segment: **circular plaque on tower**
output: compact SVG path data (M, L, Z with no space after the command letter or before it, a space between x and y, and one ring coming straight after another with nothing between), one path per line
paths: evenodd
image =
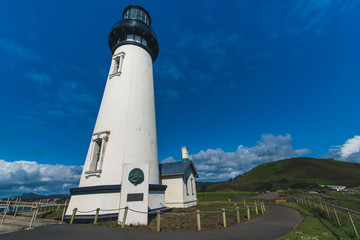
M136 186L139 184L141 184L144 180L144 174L142 170L138 168L135 168L131 170L129 174L128 179L130 182Z

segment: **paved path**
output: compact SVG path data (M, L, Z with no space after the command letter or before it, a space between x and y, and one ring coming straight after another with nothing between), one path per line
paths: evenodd
M264 215L247 222L216 231L190 232L159 232L135 230L103 227L90 225L80 224L68 225L70 224L60 225L52 225L41 227L28 231L21 231L3 234L0 236L1 240L27 240L31 239L42 240L64 240L77 239L75 240L128 239L175 240L191 240L189 239L204 240L235 239L239 240L244 239L259 240L263 239L265 240L276 239L287 234L293 230L294 226L301 222L302 217L299 212L293 209L281 206L277 206L269 205L267 211Z

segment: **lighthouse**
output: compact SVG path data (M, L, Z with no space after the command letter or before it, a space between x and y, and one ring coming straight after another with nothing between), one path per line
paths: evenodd
M122 19L113 26L109 35L109 47L112 53L110 68L103 96L81 176L78 188L70 189L71 197L66 215L70 216L76 208L76 219L93 219L98 208L100 218L117 218L121 224L125 208L129 209L126 219L126 224L147 224L147 212L156 209L165 208L165 194L166 186L160 184L157 142L153 74L153 64L158 55L159 49L157 37L151 26L151 17L145 9L139 6L133 5L124 8Z

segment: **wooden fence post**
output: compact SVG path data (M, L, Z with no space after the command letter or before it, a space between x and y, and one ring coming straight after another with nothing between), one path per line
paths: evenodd
M159 231L160 233L161 229L161 215L159 210L157 210L157 231Z
M16 217L18 210L20 206L21 198L20 198L18 202L18 205L17 205L13 216Z
M264 203L261 203L260 208L261 206L261 214L264 214Z
M324 203L325 207L329 220L330 218L330 216L328 208L326 203L325 204Z
M36 220L38 215L39 210L41 207L41 200L39 200L38 204L36 206L35 219L33 220Z
M196 223L198 231L199 233L201 230L201 225L200 214L200 210L196 210Z
M244 198L243 203L244 207L246 207L246 202Z
M73 211L70 222L70 224L74 224L73 223L77 210L77 208L74 208Z
M56 210L57 213L61 205L59 203Z
M201 223L200 214L200 210L196 210L197 220L197 230L200 231L201 231Z
M123 217L122 225L121 228L124 228L125 227L125 223L127 215L128 210L128 206L126 206L125 209Z
M1 222L1 224L3 224L7 214L8 208L9 210L10 202L10 198L8 198L5 209L4 208L4 212Z
M31 229L36 216L38 205L38 201L35 206L33 214L31 219L30 224L28 228L29 229Z
M237 223L240 223L240 216L239 207L236 207L237 215Z
M257 215L258 213L258 204L255 204L255 211Z
M250 220L250 209L248 205L247 208L247 219Z
M63 224L64 219L66 211L67 206L67 202L65 202L62 215L60 224Z
M226 228L227 227L226 222L226 211L224 207L222 210L223 224L224 228Z
M18 203L19 198L16 198L15 202L14 203L13 209L15 212L15 209Z
M95 216L94 220L94 224L97 224L99 212L100 210L100 208L98 208L97 207Z
M339 227L341 227L341 226L337 213L335 208L333 204L332 207L337 220Z
M347 213L351 222L352 226L357 238L359 238L359 236L357 230L355 226L352 218L350 213L348 209L346 208Z

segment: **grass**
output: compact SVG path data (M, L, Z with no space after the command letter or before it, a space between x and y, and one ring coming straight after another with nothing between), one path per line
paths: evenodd
M247 205L253 205L254 203L247 200L248 195L249 196L257 195L255 193L243 192L214 192L210 193L198 193L198 205L190 208L174 208L171 212L162 214L161 217L161 231L197 231L196 210L200 210L201 224L202 231L220 229L224 228L223 224L222 211L223 207L226 211L226 223L228 227L237 223L236 206L234 202L229 201L229 199L233 199L243 195ZM155 218L149 220L148 226L135 226L137 227L126 226L126 228L130 228L156 231L157 225L157 219ZM99 226L116 227L120 227L115 220L110 222L102 222L98 223ZM240 209L240 221L243 222L247 221L247 216L246 209ZM260 215L260 207L258 208L259 214L256 214L255 209L251 209L250 214L252 219ZM238 207L243 208L243 202L237 204Z
M360 193L358 192L353 192L353 191L345 193L332 191L324 193L316 194L309 194L305 191L295 190L287 190L283 191L278 191L278 196L281 197L289 196L296 197L301 195L302 196L306 196L310 198L320 199L330 204L336 205L340 207L347 208L352 209L350 210L359 211L360 213Z
M211 185L206 188L208 192L228 189L229 190L254 191L272 190L292 188L315 188L319 185L343 185L348 187L355 187L360 186L360 164L338 161L330 159L298 158L292 158L264 164L256 167L241 177L233 181L229 181Z
M350 193L333 192L328 193L320 194L319 197L323 199L325 201L332 204L357 211L360 211L360 193L348 194Z
M300 226L297 227L295 231L294 231L288 235L279 239L280 240L286 240L309 239L313 240L318 239L337 239L327 227L322 224L317 217L316 217L307 209L299 205L294 202L289 202L287 203L281 204L298 210L307 215L306 216L306 217Z
M256 195L256 193L246 192L240 192L227 191L223 192L213 192L199 193L197 194L198 200L198 205L190 208L175 208L170 212L165 213L161 215L161 231L196 231L197 224L196 219L196 210L200 210L202 230L210 230L221 229L223 228L222 209L226 209L226 216L227 226L235 225L237 220L236 207L236 203L239 208L243 208L243 199L245 199L247 205L254 205L255 201L248 201L248 197ZM154 216L149 219L149 224L146 226L138 226L134 227L130 226L126 226L126 228L148 230L156 230L157 226L157 218ZM58 211L51 212L44 217L48 219L54 219L61 216L63 211L63 207L60 207ZM111 227L122 227L115 221L108 221L104 222L100 222L96 225ZM247 216L246 209L240 209L240 218L242 222L247 221ZM260 215L255 213L255 209L250 209L251 219ZM242 196L241 203L230 202L237 197Z
M302 224L296 228L293 232L286 236L279 239L282 240L305 239L317 240L318 239L357 239L355 234L351 226L348 218L346 213L338 211L337 213L339 217L342 224L341 228L338 227L336 219L334 214L330 209L329 213L330 215L330 219L327 215L326 211L319 208L310 208L306 206L301 205L294 202L289 202L281 205L283 205L294 208L302 212L306 217ZM354 222L359 226L360 222L360 218L353 215Z
M197 192L197 196L198 200L199 203L210 202L226 202L230 200L234 199L240 196L244 196L245 200L248 197L257 195L257 193L251 192L242 192L230 191L226 191L224 192L204 192L206 193L201 192Z
M62 205L57 212L55 207L55 211L50 212L50 213L45 216L46 219L55 219L62 216L62 213L64 208Z

